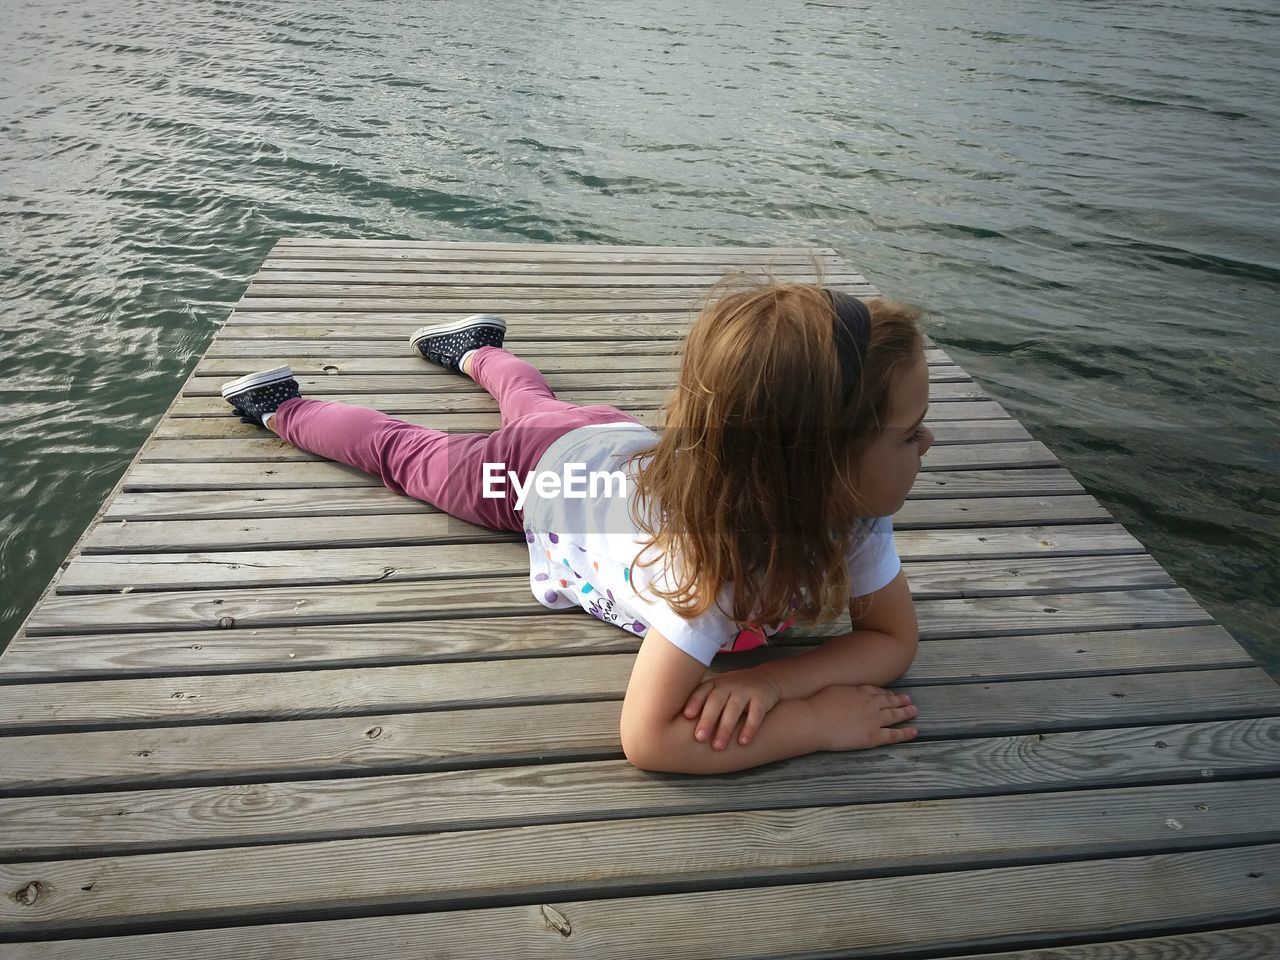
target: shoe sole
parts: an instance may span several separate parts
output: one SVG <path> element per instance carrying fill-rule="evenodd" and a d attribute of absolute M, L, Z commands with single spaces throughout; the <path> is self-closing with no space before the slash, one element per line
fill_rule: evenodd
<path fill-rule="evenodd" d="M 417 352 L 417 344 L 426 338 L 458 332 L 473 327 L 489 326 L 498 328 L 505 333 L 507 325 L 504 319 L 495 315 L 482 314 L 470 316 L 461 320 L 425 326 L 418 329 L 410 336 L 409 341 L 412 348 Z"/>
<path fill-rule="evenodd" d="M 224 384 L 221 389 L 221 396 L 225 399 L 250 389 L 294 378 L 294 375 L 289 365 L 268 370 L 249 374 Z"/>

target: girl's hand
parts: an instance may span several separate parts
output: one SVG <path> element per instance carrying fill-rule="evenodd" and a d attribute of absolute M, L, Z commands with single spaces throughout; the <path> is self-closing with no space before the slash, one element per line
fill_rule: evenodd
<path fill-rule="evenodd" d="M 839 751 L 863 749 L 910 740 L 916 736 L 917 730 L 911 727 L 899 728 L 892 725 L 915 717 L 918 713 L 909 696 L 871 685 L 831 685 L 813 694 L 810 700 L 818 709 L 823 728 L 829 732 L 828 750 Z"/>
<path fill-rule="evenodd" d="M 713 736 L 712 747 L 716 750 L 726 749 L 735 727 L 745 711 L 746 719 L 738 743 L 747 746 L 757 733 L 765 716 L 781 699 L 780 691 L 775 681 L 755 668 L 729 672 L 706 680 L 694 690 L 686 704 L 683 713 L 690 720 L 698 718 L 695 728 L 695 739 L 703 743 Z"/>

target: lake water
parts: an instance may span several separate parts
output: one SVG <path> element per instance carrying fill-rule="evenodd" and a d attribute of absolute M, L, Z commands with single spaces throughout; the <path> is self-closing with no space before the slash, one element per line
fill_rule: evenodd
<path fill-rule="evenodd" d="M 1 415 L 6 423 L 0 513 L 0 643 L 16 629 L 279 236 L 675 244 L 829 244 L 888 293 L 929 308 L 928 330 L 1058 457 L 1249 650 L 1280 676 L 1277 391 L 1280 289 L 1280 14 L 1261 0 L 1138 2 L 778 2 L 510 2 L 139 0 L 4 3 L 0 48 Z"/>

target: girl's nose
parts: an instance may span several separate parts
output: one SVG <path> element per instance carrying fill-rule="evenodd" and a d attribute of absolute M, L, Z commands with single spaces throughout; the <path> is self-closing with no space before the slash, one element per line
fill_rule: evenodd
<path fill-rule="evenodd" d="M 920 442 L 920 451 L 919 455 L 923 457 L 931 447 L 935 439 L 935 435 L 931 428 L 923 426 L 922 438 Z"/>

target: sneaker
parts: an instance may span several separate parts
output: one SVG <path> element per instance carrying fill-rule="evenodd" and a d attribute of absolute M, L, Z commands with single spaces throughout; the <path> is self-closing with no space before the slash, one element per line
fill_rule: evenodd
<path fill-rule="evenodd" d="M 285 366 L 250 374 L 224 384 L 221 389 L 221 395 L 246 422 L 253 422 L 263 425 L 263 418 L 277 409 L 286 400 L 301 396 L 298 383 L 290 367 Z"/>
<path fill-rule="evenodd" d="M 506 321 L 500 317 L 486 314 L 478 314 L 456 321 L 444 322 L 422 327 L 415 331 L 410 338 L 410 343 L 414 351 L 424 358 L 446 368 L 461 372 L 460 363 L 462 356 L 469 351 L 485 346 L 502 347 L 505 335 Z"/>

